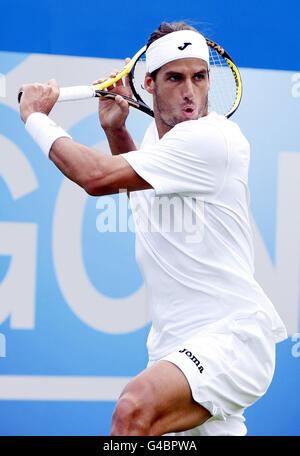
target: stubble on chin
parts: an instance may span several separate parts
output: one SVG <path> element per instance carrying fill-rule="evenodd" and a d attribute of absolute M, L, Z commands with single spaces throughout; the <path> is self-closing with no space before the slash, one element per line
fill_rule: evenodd
<path fill-rule="evenodd" d="M 207 115 L 208 107 L 208 95 L 205 102 L 203 106 L 199 109 L 197 114 L 194 119 L 187 119 L 174 115 L 175 116 L 170 115 L 170 107 L 163 103 L 160 96 L 156 93 L 154 96 L 155 100 L 156 110 L 162 123 L 167 127 L 172 128 L 176 125 L 187 120 L 196 120 L 203 116 Z"/>

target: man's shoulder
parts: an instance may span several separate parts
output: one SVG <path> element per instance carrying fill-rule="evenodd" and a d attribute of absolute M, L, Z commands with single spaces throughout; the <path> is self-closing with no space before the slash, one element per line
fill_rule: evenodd
<path fill-rule="evenodd" d="M 201 121 L 203 118 L 203 125 L 210 125 L 214 127 L 220 131 L 226 137 L 229 142 L 235 142 L 249 143 L 242 131 L 240 127 L 236 122 L 231 119 L 228 119 L 226 116 L 218 114 L 215 112 L 211 112 L 206 116 L 198 120 Z"/>
<path fill-rule="evenodd" d="M 212 112 L 207 115 L 196 120 L 190 120 L 178 124 L 169 132 L 165 135 L 167 140 L 169 134 L 170 141 L 171 139 L 177 140 L 179 145 L 185 145 L 191 150 L 195 147 L 197 151 L 203 144 L 209 151 L 214 150 L 214 155 L 217 156 L 217 151 L 222 153 L 230 149 L 232 155 L 235 151 L 239 152 L 244 151 L 248 156 L 250 149 L 250 144 L 237 123 L 225 117 L 214 112 Z"/>
<path fill-rule="evenodd" d="M 209 114 L 198 119 L 181 122 L 176 125 L 165 135 L 165 139 L 172 138 L 172 137 L 181 139 L 181 141 L 185 141 L 189 143 L 198 143 L 204 141 L 213 141 L 219 138 L 223 138 L 224 139 L 227 133 L 226 130 L 226 123 L 228 120 L 223 116 L 221 116 L 215 113 L 209 113 Z"/>
<path fill-rule="evenodd" d="M 188 131 L 186 132 L 201 131 L 207 131 L 207 129 L 214 130 L 226 128 L 226 126 L 234 125 L 239 126 L 225 117 L 214 112 L 207 113 L 207 115 L 194 120 L 189 120 L 179 123 L 172 128 L 173 132 L 182 131 L 180 132 Z"/>
<path fill-rule="evenodd" d="M 240 131 L 240 128 L 238 124 L 231 119 L 229 119 L 225 116 L 217 113 L 213 111 L 214 112 L 210 112 L 205 116 L 200 118 L 196 121 L 199 128 L 199 125 L 203 125 L 207 126 L 209 125 L 219 129 L 224 130 L 224 129 L 229 131 L 232 129 L 236 129 Z"/>

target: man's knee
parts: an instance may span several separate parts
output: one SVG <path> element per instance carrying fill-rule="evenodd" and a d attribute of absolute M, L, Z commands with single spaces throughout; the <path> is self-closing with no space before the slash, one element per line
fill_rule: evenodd
<path fill-rule="evenodd" d="M 149 424 L 146 419 L 146 415 L 144 412 L 142 404 L 133 394 L 124 394 L 119 400 L 114 411 L 112 419 L 111 435 L 147 435 L 148 433 Z"/>
<path fill-rule="evenodd" d="M 112 419 L 111 435 L 149 435 L 155 411 L 155 410 L 151 401 L 151 395 L 153 399 L 153 389 L 149 383 L 142 382 L 137 382 L 134 380 L 131 385 L 127 388 L 121 396 L 116 406 Z"/>

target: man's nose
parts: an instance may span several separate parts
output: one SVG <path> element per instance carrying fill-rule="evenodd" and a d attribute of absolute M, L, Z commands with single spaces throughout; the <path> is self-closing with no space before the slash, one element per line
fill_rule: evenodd
<path fill-rule="evenodd" d="M 192 80 L 187 78 L 184 82 L 183 90 L 183 94 L 184 98 L 187 98 L 192 99 L 194 95 L 194 89 Z"/>

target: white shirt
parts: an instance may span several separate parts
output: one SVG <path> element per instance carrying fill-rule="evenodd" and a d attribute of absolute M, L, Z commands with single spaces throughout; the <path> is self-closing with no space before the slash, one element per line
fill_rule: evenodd
<path fill-rule="evenodd" d="M 273 333 L 275 342 L 286 338 L 285 328 L 272 304 L 254 278 L 252 233 L 250 228 L 248 208 L 249 204 L 248 173 L 250 154 L 249 144 L 235 123 L 214 112 L 202 118 L 179 123 L 159 140 L 155 124 L 151 123 L 146 133 L 140 150 L 127 153 L 122 155 L 137 173 L 151 185 L 153 189 L 131 193 L 131 206 L 136 226 L 136 258 L 145 282 L 151 312 L 152 326 L 148 339 L 149 360 L 156 360 L 171 352 L 186 339 L 193 336 L 204 327 L 225 318 L 238 318 L 249 315 L 263 315 Z"/>

